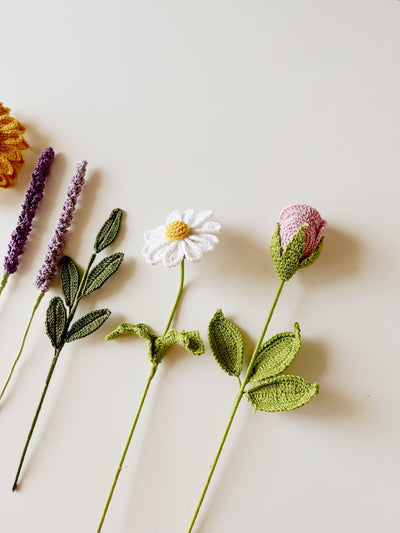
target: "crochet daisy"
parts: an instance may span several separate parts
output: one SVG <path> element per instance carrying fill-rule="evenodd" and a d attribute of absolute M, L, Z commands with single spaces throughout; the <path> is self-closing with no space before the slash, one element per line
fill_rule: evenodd
<path fill-rule="evenodd" d="M 154 229 L 147 231 L 144 235 L 144 245 L 142 249 L 142 254 L 150 264 L 156 264 L 161 262 L 166 266 L 170 267 L 175 266 L 184 259 L 193 262 L 198 261 L 202 256 L 204 252 L 211 251 L 219 241 L 215 234 L 221 231 L 222 226 L 218 223 L 210 220 L 213 214 L 210 210 L 200 211 L 196 213 L 193 209 L 188 209 L 183 212 L 174 211 L 167 217 L 165 225 L 161 225 Z"/>
<path fill-rule="evenodd" d="M 21 151 L 29 147 L 23 136 L 25 129 L 18 121 L 9 115 L 10 109 L 6 108 L 0 101 L 0 187 L 7 188 L 14 184 L 17 178 L 17 166 L 24 163 Z"/>

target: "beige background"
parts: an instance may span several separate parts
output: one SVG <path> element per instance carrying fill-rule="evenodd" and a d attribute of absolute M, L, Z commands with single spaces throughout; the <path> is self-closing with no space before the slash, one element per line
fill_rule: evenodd
<path fill-rule="evenodd" d="M 66 252 L 85 265 L 97 230 L 112 207 L 120 206 L 126 213 L 121 234 L 113 249 L 127 253 L 119 274 L 82 306 L 82 311 L 108 305 L 114 313 L 104 328 L 86 340 L 65 347 L 28 454 L 19 493 L 9 491 L 21 450 L 53 354 L 42 325 L 49 296 L 60 293 L 56 283 L 37 314 L 22 362 L 0 411 L 0 532 L 5 533 L 94 533 L 149 368 L 143 340 L 132 338 L 105 344 L 102 337 L 123 320 L 147 323 L 160 333 L 165 324 L 177 289 L 179 270 L 147 266 L 140 254 L 144 230 L 158 226 L 173 209 L 212 209 L 224 228 L 218 249 L 187 269 L 187 290 L 175 324 L 182 329 L 199 329 L 205 339 L 208 320 L 219 306 L 245 332 L 248 354 L 254 344 L 278 283 L 267 249 L 279 211 L 289 203 L 307 203 L 317 207 L 329 223 L 323 255 L 314 266 L 299 273 L 286 287 L 271 324 L 270 334 L 291 328 L 295 320 L 302 326 L 303 347 L 290 370 L 320 384 L 321 394 L 302 410 L 285 414 L 256 413 L 243 401 L 197 524 L 196 533 L 259 531 L 314 533 L 397 531 L 398 523 L 400 353 L 397 340 L 400 257 L 399 245 L 400 3 L 393 0 L 180 1 L 52 2 L 9 2 L 2 6 L 0 41 L 1 57 L 1 99 L 26 126 L 30 148 L 17 187 L 0 193 L 0 250 L 5 252 L 35 160 L 42 149 L 51 143 L 57 154 L 43 203 L 18 275 L 11 279 L 0 300 L 1 376 L 5 377 L 16 351 L 35 295 L 32 281 L 42 259 L 77 160 L 89 159 L 88 176 Z M 167 357 L 155 379 L 103 530 L 112 533 L 184 533 L 233 402 L 237 383 L 218 368 L 209 351 L 198 360 L 177 349 Z"/>

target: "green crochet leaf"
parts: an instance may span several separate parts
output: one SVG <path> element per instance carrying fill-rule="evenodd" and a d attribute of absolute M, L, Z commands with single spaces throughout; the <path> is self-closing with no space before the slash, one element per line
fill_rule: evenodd
<path fill-rule="evenodd" d="M 154 342 L 151 357 L 149 353 L 149 356 L 152 363 L 159 364 L 165 356 L 168 351 L 176 342 L 179 336 L 178 332 L 174 329 L 171 329 L 164 335 L 156 338 Z"/>
<path fill-rule="evenodd" d="M 63 256 L 60 262 L 60 274 L 62 287 L 62 291 L 64 296 L 65 301 L 68 307 L 72 306 L 78 291 L 79 286 L 80 282 L 80 274 L 78 268 L 70 257 L 66 256 Z"/>
<path fill-rule="evenodd" d="M 315 251 L 300 261 L 300 268 L 304 268 L 311 265 L 312 264 L 316 261 L 321 253 L 323 245 L 324 239 L 324 237 L 322 237 Z"/>
<path fill-rule="evenodd" d="M 134 325 L 127 323 L 122 323 L 119 327 L 105 337 L 106 341 L 112 340 L 121 336 L 130 335 L 136 335 L 149 340 L 157 338 L 155 337 L 157 336 L 153 334 L 150 328 L 146 325 L 141 323 L 136 325 Z"/>
<path fill-rule="evenodd" d="M 296 409 L 309 402 L 311 398 L 318 393 L 319 387 L 317 383 L 312 384 L 298 376 L 282 375 L 270 379 L 249 389 L 246 393 L 247 398 L 254 408 L 254 412 L 258 410 L 268 412 L 288 411 Z"/>
<path fill-rule="evenodd" d="M 141 323 L 136 325 L 134 325 L 127 323 L 123 323 L 115 330 L 106 336 L 106 340 L 112 340 L 118 337 L 128 335 L 136 335 L 147 340 L 148 354 L 149 359 L 153 362 L 154 352 L 154 344 L 157 338 L 157 337 L 147 325 Z"/>
<path fill-rule="evenodd" d="M 66 342 L 71 342 L 80 339 L 89 335 L 95 331 L 102 326 L 104 322 L 108 319 L 112 312 L 108 309 L 101 309 L 99 310 L 91 311 L 83 316 L 75 322 L 73 323 L 66 336 Z"/>
<path fill-rule="evenodd" d="M 183 347 L 185 348 L 187 352 L 196 356 L 201 355 L 205 352 L 205 347 L 203 342 L 198 331 L 189 331 L 187 332 L 183 330 L 179 334 L 179 338 L 178 340 Z"/>
<path fill-rule="evenodd" d="M 105 258 L 96 265 L 89 274 L 84 291 L 84 295 L 87 295 L 100 288 L 117 270 L 121 264 L 124 258 L 124 254 L 120 252 L 109 255 Z"/>
<path fill-rule="evenodd" d="M 243 358 L 243 341 L 241 333 L 233 323 L 224 317 L 222 310 L 218 309 L 208 325 L 208 336 L 210 347 L 215 358 L 222 369 L 230 375 L 239 376 L 242 370 Z"/>
<path fill-rule="evenodd" d="M 118 234 L 120 229 L 122 214 L 122 209 L 117 208 L 112 211 L 110 215 L 101 228 L 96 237 L 94 248 L 97 254 L 107 247 L 114 241 Z"/>
<path fill-rule="evenodd" d="M 67 320 L 67 314 L 62 299 L 59 297 L 53 297 L 50 301 L 47 311 L 46 316 L 46 332 L 54 348 L 59 348 L 62 346 Z"/>
<path fill-rule="evenodd" d="M 298 323 L 294 323 L 294 332 L 285 332 L 277 334 L 263 344 L 256 356 L 250 376 L 249 381 L 254 382 L 260 381 L 278 374 L 290 365 L 299 350 L 301 345 L 300 328 Z"/>

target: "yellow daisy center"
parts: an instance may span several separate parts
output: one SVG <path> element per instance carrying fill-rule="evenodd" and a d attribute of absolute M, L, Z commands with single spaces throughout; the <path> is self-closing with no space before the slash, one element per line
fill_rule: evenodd
<path fill-rule="evenodd" d="M 190 229 L 186 223 L 182 221 L 174 221 L 167 225 L 165 232 L 165 236 L 168 241 L 177 241 L 182 240 L 188 237 L 190 233 Z"/>

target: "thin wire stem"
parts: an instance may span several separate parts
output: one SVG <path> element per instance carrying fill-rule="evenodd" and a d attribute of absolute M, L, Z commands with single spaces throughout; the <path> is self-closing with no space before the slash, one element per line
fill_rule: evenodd
<path fill-rule="evenodd" d="M 11 275 L 6 272 L 4 272 L 2 277 L 0 281 L 0 296 L 2 292 L 8 281 L 8 277 Z"/>
<path fill-rule="evenodd" d="M 187 533 L 191 533 L 195 523 L 207 491 L 220 456 L 239 405 L 244 393 L 244 390 L 249 380 L 254 362 L 264 338 L 271 319 L 284 285 L 284 281 L 281 281 L 272 304 L 259 338 L 249 363 L 247 371 L 240 388 L 236 396 L 230 416 L 218 448 L 208 476 L 190 524 Z"/>
<path fill-rule="evenodd" d="M 169 329 L 177 309 L 182 293 L 184 282 L 184 263 L 185 259 L 184 258 L 181 262 L 180 269 L 180 283 L 177 295 L 171 312 L 166 326 L 163 335 L 165 335 L 168 331 Z"/>
<path fill-rule="evenodd" d="M 153 364 L 138 408 L 130 431 L 125 446 L 122 456 L 115 474 L 113 482 L 98 526 L 97 533 L 100 533 L 102 527 L 110 504 L 125 460 L 138 420 L 152 380 L 158 368 L 159 362 Z M 168 332 L 177 309 L 182 294 L 184 282 L 184 258 L 181 263 L 180 276 L 180 282 L 177 295 L 165 329 L 163 335 L 163 336 Z"/>
<path fill-rule="evenodd" d="M 30 318 L 28 323 L 17 355 L 14 361 L 10 371 L 7 379 L 4 385 L 0 394 L 0 400 L 2 399 L 8 385 L 11 379 L 16 366 L 22 354 L 26 339 L 31 326 L 31 324 L 37 309 L 45 293 L 42 291 L 40 291 L 35 302 L 31 313 Z"/>
<path fill-rule="evenodd" d="M 12 487 L 12 491 L 16 491 L 15 490 L 17 486 L 19 477 L 24 461 L 30 441 L 40 413 L 47 390 L 58 359 L 59 354 L 61 350 L 59 347 L 55 352 L 50 369 L 48 373 L 43 391 L 32 422 L 31 427 L 26 440 L 25 444 L 18 467 L 14 483 Z"/>
<path fill-rule="evenodd" d="M 156 372 L 158 365 L 153 365 L 150 373 L 137 411 L 130 431 L 118 466 L 103 512 L 97 529 L 98 533 L 100 532 L 106 516 L 115 488 L 125 460 L 126 455 L 128 451 L 136 426 L 142 410 L 142 408 L 148 392 L 150 384 Z"/>

